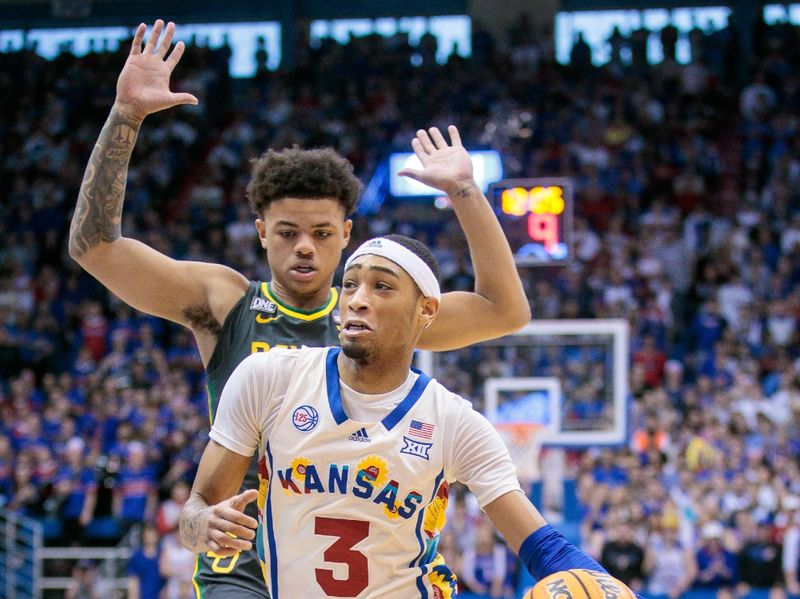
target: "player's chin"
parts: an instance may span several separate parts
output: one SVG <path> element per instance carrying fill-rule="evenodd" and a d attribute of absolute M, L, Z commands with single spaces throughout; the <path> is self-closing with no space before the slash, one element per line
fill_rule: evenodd
<path fill-rule="evenodd" d="M 341 345 L 342 351 L 346 357 L 355 360 L 365 360 L 369 358 L 371 354 L 369 347 L 366 344 L 342 338 L 341 341 Z"/>

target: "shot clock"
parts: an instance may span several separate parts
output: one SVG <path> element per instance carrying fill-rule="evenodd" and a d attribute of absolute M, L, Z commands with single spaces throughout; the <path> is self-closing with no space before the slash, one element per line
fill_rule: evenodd
<path fill-rule="evenodd" d="M 572 259 L 571 235 L 572 231 L 573 187 L 570 178 L 528 178 L 502 180 L 490 185 L 488 195 L 508 239 L 517 264 L 523 266 L 564 264 Z"/>

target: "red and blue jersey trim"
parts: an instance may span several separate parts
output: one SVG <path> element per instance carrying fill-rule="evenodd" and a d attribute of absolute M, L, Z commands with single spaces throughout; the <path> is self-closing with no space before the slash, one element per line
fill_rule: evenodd
<path fill-rule="evenodd" d="M 427 570 L 428 561 L 422 561 L 426 554 L 426 544 L 422 534 L 422 529 L 425 510 L 423 507 L 419 512 L 415 529 L 416 537 L 420 547 L 420 550 L 416 557 L 409 563 L 409 567 L 413 567 L 418 566 L 421 571 L 416 580 L 416 585 L 419 591 L 422 599 L 427 599 L 428 595 L 427 589 L 424 583 L 424 576 L 428 573 Z M 434 482 L 432 494 L 429 500 L 428 505 L 432 502 L 438 490 L 444 475 L 443 469 L 437 476 Z"/>

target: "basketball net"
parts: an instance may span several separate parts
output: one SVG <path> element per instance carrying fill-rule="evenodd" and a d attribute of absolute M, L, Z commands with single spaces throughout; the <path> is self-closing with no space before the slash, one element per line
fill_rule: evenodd
<path fill-rule="evenodd" d="M 519 480 L 523 486 L 527 486 L 534 482 L 541 480 L 541 473 L 539 461 L 540 452 L 544 435 L 547 431 L 546 427 L 538 424 L 528 423 L 495 423 L 494 425 L 510 454 L 512 461 L 516 467 Z"/>

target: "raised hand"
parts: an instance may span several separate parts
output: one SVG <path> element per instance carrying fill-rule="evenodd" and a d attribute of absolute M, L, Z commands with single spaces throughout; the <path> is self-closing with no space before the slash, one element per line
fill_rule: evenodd
<path fill-rule="evenodd" d="M 169 22 L 164 29 L 164 22 L 159 19 L 155 23 L 143 49 L 142 44 L 146 29 L 145 24 L 140 24 L 136 31 L 129 55 L 117 81 L 117 94 L 114 107 L 135 119 L 142 119 L 149 114 L 181 104 L 198 104 L 197 98 L 190 93 L 174 93 L 169 90 L 170 76 L 183 54 L 186 45 L 181 41 L 177 43 L 171 53 L 167 57 L 175 31 L 175 23 Z"/>
<path fill-rule="evenodd" d="M 451 198 L 464 188 L 475 186 L 472 163 L 467 151 L 463 146 L 457 128 L 451 124 L 448 128 L 451 144 L 447 143 L 442 134 L 435 126 L 427 131 L 420 129 L 412 142 L 412 148 L 422 164 L 422 169 L 403 169 L 397 174 L 409 177 L 427 185 L 447 193 Z"/>

